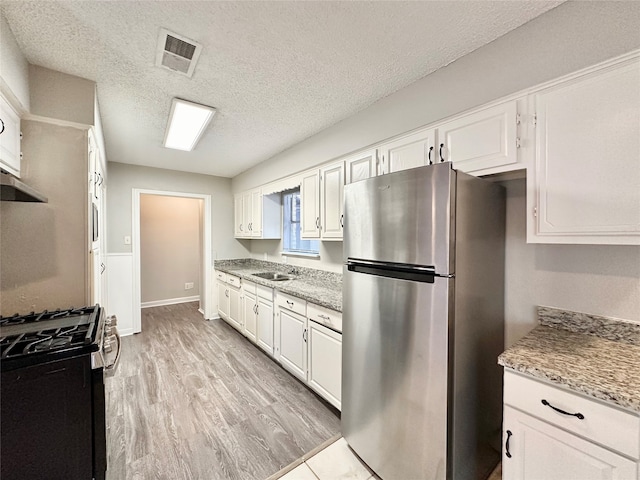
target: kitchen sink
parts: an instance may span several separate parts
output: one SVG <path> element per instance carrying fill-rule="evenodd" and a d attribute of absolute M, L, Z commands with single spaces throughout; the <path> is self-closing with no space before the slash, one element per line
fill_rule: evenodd
<path fill-rule="evenodd" d="M 275 281 L 282 281 L 289 280 L 292 278 L 291 277 L 285 274 L 274 272 L 265 272 L 261 273 L 251 274 L 254 276 L 265 279 Z"/>

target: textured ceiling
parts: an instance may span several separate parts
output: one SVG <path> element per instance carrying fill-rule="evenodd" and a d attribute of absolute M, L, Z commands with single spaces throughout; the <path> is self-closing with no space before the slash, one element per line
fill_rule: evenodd
<path fill-rule="evenodd" d="M 420 2 L 342 1 L 249 2 L 179 1 L 2 1 L 1 8 L 23 52 L 30 63 L 97 81 L 108 159 L 112 161 L 232 177 L 491 41 L 561 3 L 557 1 L 427 1 Z M 172 97 L 177 97 L 217 107 L 218 113 L 193 152 L 181 152 L 161 147 Z M 154 66 L 156 44 L 160 28 L 166 28 L 203 44 L 203 50 L 192 79 Z"/>

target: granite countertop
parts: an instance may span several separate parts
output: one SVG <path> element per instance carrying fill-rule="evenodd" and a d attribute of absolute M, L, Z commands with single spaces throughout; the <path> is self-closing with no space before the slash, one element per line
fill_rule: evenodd
<path fill-rule="evenodd" d="M 238 259 L 236 260 L 216 260 L 214 264 L 215 270 L 231 274 L 261 285 L 269 287 L 281 292 L 292 295 L 318 305 L 340 312 L 342 311 L 342 274 L 320 270 L 252 259 Z M 291 280 L 279 281 L 273 281 L 252 276 L 252 274 L 265 272 L 267 271 L 285 273 L 293 278 Z M 288 273 L 292 268 L 296 270 L 296 274 Z"/>
<path fill-rule="evenodd" d="M 546 307 L 538 307 L 540 325 L 499 356 L 498 364 L 514 370 L 620 406 L 640 413 L 640 324 L 627 321 L 572 312 Z"/>

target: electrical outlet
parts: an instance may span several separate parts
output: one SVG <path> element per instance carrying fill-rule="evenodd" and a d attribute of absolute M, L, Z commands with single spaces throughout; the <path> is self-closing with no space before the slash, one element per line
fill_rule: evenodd
<path fill-rule="evenodd" d="M 131 236 L 124 236 L 124 244 L 127 245 L 131 245 Z"/>
<path fill-rule="evenodd" d="M 185 284 L 185 290 L 193 289 L 194 287 L 194 283 L 192 282 L 188 282 L 186 283 Z"/>

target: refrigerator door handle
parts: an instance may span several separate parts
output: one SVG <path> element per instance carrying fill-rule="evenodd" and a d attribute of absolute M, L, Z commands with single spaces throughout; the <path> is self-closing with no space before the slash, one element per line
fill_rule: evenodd
<path fill-rule="evenodd" d="M 347 270 L 357 273 L 361 273 L 386 277 L 430 283 L 434 283 L 435 277 L 440 275 L 436 274 L 435 267 L 431 266 L 412 265 L 408 264 L 367 260 L 349 258 L 346 263 Z"/>

